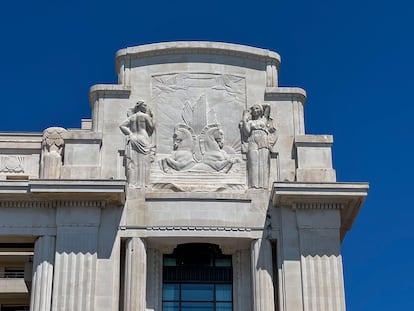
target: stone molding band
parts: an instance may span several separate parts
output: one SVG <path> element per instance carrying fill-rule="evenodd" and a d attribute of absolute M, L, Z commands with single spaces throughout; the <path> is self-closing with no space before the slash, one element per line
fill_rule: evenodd
<path fill-rule="evenodd" d="M 269 50 L 241 45 L 218 42 L 191 41 L 189 42 L 169 42 L 143 45 L 136 47 L 131 47 L 119 50 L 116 54 L 116 70 L 118 71 L 123 59 L 130 59 L 161 55 L 176 54 L 197 54 L 197 53 L 234 56 L 269 61 L 275 61 L 278 67 L 281 61 L 281 58 L 279 54 Z"/>
<path fill-rule="evenodd" d="M 48 208 L 69 207 L 67 208 L 73 207 L 96 208 L 94 207 L 105 208 L 107 202 L 103 201 L 94 201 L 70 200 L 64 201 L 56 200 L 54 201 L 0 201 L 0 208 Z"/>
<path fill-rule="evenodd" d="M 345 207 L 345 203 L 334 203 L 312 202 L 300 202 L 298 203 L 293 203 L 292 206 L 293 209 L 317 209 L 336 210 L 341 210 Z"/>

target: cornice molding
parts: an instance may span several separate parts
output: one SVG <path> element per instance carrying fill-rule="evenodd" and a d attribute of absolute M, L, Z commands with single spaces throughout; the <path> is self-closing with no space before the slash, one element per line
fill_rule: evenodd
<path fill-rule="evenodd" d="M 89 91 L 89 99 L 90 107 L 93 108 L 93 104 L 97 98 L 106 97 L 117 97 L 128 98 L 130 95 L 131 91 L 131 87 L 127 85 L 119 84 L 96 84 L 91 87 Z"/>
<path fill-rule="evenodd" d="M 303 104 L 305 104 L 307 95 L 305 90 L 301 88 L 297 87 L 266 87 L 264 96 L 266 101 L 279 100 L 283 100 L 298 101 L 302 103 Z"/>
<path fill-rule="evenodd" d="M 80 180 L 58 179 L 37 179 L 25 181 L 0 181 L 0 206 L 6 207 L 10 206 L 11 202 L 18 202 L 19 206 L 29 206 L 33 207 L 40 206 L 48 207 L 63 206 L 83 206 L 87 207 L 102 206 L 103 202 L 122 205 L 125 201 L 125 196 L 126 180 Z"/>
<path fill-rule="evenodd" d="M 341 239 L 345 238 L 346 232 L 350 230 L 368 193 L 369 183 L 311 183 L 289 182 L 275 182 L 272 187 L 271 198 L 273 206 L 277 208 L 284 207 L 289 207 L 293 209 L 329 209 L 340 210 L 341 216 Z"/>
<path fill-rule="evenodd" d="M 292 206 L 293 209 L 307 209 L 326 210 L 341 210 L 345 207 L 344 203 L 336 203 L 316 202 L 300 202 L 298 203 L 293 203 Z"/>
<path fill-rule="evenodd" d="M 149 57 L 161 55 L 182 54 L 202 54 L 225 55 L 257 60 L 265 62 L 274 62 L 278 68 L 280 65 L 281 59 L 279 54 L 270 50 L 253 47 L 237 44 L 219 42 L 197 41 L 178 41 L 174 42 L 164 42 L 131 47 L 119 50 L 116 54 L 116 70 L 118 73 L 121 63 L 125 63 L 129 66 L 130 65 L 128 60 L 132 59 Z"/>

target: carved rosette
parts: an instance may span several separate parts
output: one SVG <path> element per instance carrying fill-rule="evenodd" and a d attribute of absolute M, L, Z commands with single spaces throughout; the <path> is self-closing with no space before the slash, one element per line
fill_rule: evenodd
<path fill-rule="evenodd" d="M 47 179 L 56 179 L 60 178 L 61 174 L 62 162 L 62 158 L 64 146 L 64 140 L 63 135 L 67 132 L 66 129 L 59 127 L 51 127 L 46 129 L 43 133 L 41 162 L 40 171 L 40 178 Z"/>

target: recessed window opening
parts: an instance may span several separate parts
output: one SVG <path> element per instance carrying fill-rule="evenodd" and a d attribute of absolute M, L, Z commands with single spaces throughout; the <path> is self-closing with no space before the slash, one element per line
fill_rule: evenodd
<path fill-rule="evenodd" d="M 217 245 L 204 243 L 179 244 L 171 255 L 164 255 L 163 262 L 163 311 L 231 311 L 233 304 L 232 271 L 232 263 L 231 256 L 227 255 L 223 255 L 220 249 Z"/>

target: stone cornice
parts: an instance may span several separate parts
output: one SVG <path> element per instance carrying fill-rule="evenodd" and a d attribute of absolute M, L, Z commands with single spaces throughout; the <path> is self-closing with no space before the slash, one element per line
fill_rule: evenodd
<path fill-rule="evenodd" d="M 85 140 L 92 142 L 101 142 L 102 140 L 102 133 L 95 132 L 90 130 L 74 129 L 70 129 L 62 135 L 65 141 L 66 142 L 71 140 L 74 141 L 87 141 Z"/>
<path fill-rule="evenodd" d="M 112 97 L 129 97 L 130 93 L 131 93 L 131 89 L 129 86 L 120 84 L 96 84 L 91 87 L 89 91 L 89 97 L 90 107 L 93 108 L 93 104 L 96 98 L 107 96 Z"/>
<path fill-rule="evenodd" d="M 266 49 L 257 48 L 243 45 L 218 42 L 198 41 L 178 41 L 174 42 L 164 42 L 131 47 L 119 50 L 116 54 L 116 70 L 118 73 L 120 64 L 123 59 L 128 59 L 149 57 L 158 55 L 181 54 L 203 54 L 226 55 L 252 59 L 256 59 L 260 61 L 275 63 L 277 67 L 279 67 L 281 59 L 279 54 Z"/>
<path fill-rule="evenodd" d="M 367 195 L 369 187 L 368 183 L 310 183 L 288 182 L 275 182 L 272 187 L 271 198 L 273 206 L 278 207 L 290 206 L 292 208 L 331 209 L 338 209 L 341 213 L 341 240 L 345 237 L 346 232 L 351 229 L 353 223 Z"/>
<path fill-rule="evenodd" d="M 28 150 L 32 151 L 34 149 L 40 151 L 43 133 L 24 132 L 0 132 L 0 149 L 13 149 Z"/>
<path fill-rule="evenodd" d="M 73 204 L 84 206 L 95 206 L 103 204 L 98 202 L 107 202 L 115 204 L 123 204 L 125 200 L 125 188 L 126 182 L 123 180 L 75 180 L 54 179 L 19 181 L 0 181 L 0 199 L 2 207 L 11 206 L 12 202 L 17 202 L 22 206 L 29 204 L 32 208 L 40 204 L 45 207 L 62 206 L 73 206 Z"/>
<path fill-rule="evenodd" d="M 306 92 L 304 89 L 296 87 L 266 87 L 265 92 L 265 100 L 271 101 L 272 100 L 286 100 L 299 101 L 303 103 L 301 104 L 305 104 L 306 100 Z"/>
<path fill-rule="evenodd" d="M 296 147 L 314 147 L 318 146 L 323 147 L 330 147 L 333 143 L 333 136 L 331 135 L 296 135 L 294 139 L 294 143 Z"/>

